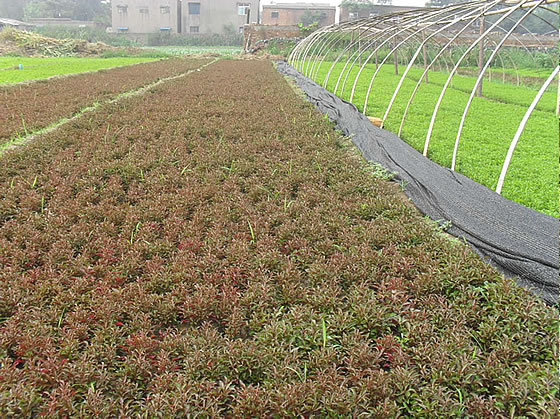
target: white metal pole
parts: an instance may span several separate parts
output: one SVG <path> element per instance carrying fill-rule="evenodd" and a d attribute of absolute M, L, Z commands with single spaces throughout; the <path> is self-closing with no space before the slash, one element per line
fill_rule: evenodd
<path fill-rule="evenodd" d="M 541 88 L 531 105 L 528 109 L 512 141 L 509 148 L 498 182 L 496 190 L 497 194 L 501 194 L 507 172 L 516 147 L 522 134 L 531 115 L 542 97 L 554 79 L 560 73 L 560 65 L 553 72 Z"/>

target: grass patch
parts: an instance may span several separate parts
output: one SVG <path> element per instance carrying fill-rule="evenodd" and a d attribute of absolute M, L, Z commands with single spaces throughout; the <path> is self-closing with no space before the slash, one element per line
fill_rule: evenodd
<path fill-rule="evenodd" d="M 74 74 L 99 70 L 122 66 L 126 66 L 155 60 L 157 58 L 149 57 L 123 57 L 101 58 L 89 58 L 67 57 L 47 58 L 25 57 L 10 57 L 0 57 L 0 84 L 9 84 L 25 81 L 43 79 L 58 75 Z M 23 69 L 19 70 L 18 65 L 23 64 Z"/>
<path fill-rule="evenodd" d="M 515 85 L 498 81 L 499 72 L 492 81 L 484 80 L 484 98 L 475 97 L 463 132 L 459 150 L 456 170 L 491 189 L 495 189 L 505 156 L 519 124 L 537 92 L 533 87 Z M 556 106 L 556 89 L 550 89 L 543 97 L 532 116 L 513 158 L 502 194 L 510 199 L 541 212 L 558 217 L 558 136 L 558 119 L 555 114 Z M 460 75 L 454 77 L 452 85 L 445 96 L 435 124 L 428 155 L 433 160 L 446 167 L 450 167 L 454 145 L 463 111 L 475 81 L 474 77 Z M 429 84 L 422 84 L 411 107 L 400 136 L 417 150 L 422 151 L 433 111 L 448 75 L 432 71 Z M 383 117 L 401 76 L 395 76 L 393 65 L 385 65 L 381 69 L 373 85 L 367 109 L 367 115 Z M 404 83 L 385 124 L 385 128 L 396 133 L 400 129 L 402 115 L 422 70 L 413 67 Z M 371 75 L 375 72 L 375 66 L 368 63 L 356 87 L 353 101 L 362 112 Z M 355 66 L 351 72 L 343 74 L 336 93 L 345 99 L 350 99 L 353 84 L 360 66 Z M 337 64 L 330 76 L 327 88 L 333 92 L 344 64 Z M 322 84 L 332 63 L 323 62 L 317 73 L 316 80 Z M 525 75 L 541 74 L 541 70 L 530 70 Z M 405 69 L 401 66 L 401 74 Z"/>

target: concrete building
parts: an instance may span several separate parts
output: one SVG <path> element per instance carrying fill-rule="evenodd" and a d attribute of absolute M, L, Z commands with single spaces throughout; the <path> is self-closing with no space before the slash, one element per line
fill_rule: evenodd
<path fill-rule="evenodd" d="M 396 6 L 390 5 L 372 5 L 366 8 L 364 7 L 358 7 L 346 6 L 340 5 L 340 12 L 339 21 L 342 22 L 364 18 L 379 16 L 394 13 L 402 12 L 419 9 L 419 7 Z"/>
<path fill-rule="evenodd" d="M 263 5 L 263 9 L 261 23 L 264 25 L 296 25 L 300 23 L 307 25 L 318 21 L 319 26 L 327 26 L 335 23 L 336 7 L 328 4 L 310 3 L 280 3 L 278 4 Z"/>
<path fill-rule="evenodd" d="M 0 18 L 0 30 L 4 28 L 13 28 L 23 30 L 27 30 L 31 29 L 35 26 L 34 25 L 29 23 L 20 21 L 18 20 L 6 18 Z"/>
<path fill-rule="evenodd" d="M 219 34 L 243 31 L 243 26 L 247 23 L 258 23 L 260 0 L 112 0 L 112 31 L 116 33 L 145 34 L 160 32 L 165 32 L 183 34 Z"/>

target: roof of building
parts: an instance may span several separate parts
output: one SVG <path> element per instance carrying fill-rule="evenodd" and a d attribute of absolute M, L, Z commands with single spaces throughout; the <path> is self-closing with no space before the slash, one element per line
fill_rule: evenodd
<path fill-rule="evenodd" d="M 335 10 L 337 6 L 332 6 L 327 3 L 276 3 L 278 4 L 271 3 L 273 4 L 263 5 L 263 8 L 270 9 L 270 8 L 279 9 L 310 9 L 314 10 L 321 9 Z"/>
<path fill-rule="evenodd" d="M 32 24 L 25 22 L 13 19 L 5 18 L 1 18 L 0 16 L 0 24 L 2 24 L 12 26 L 33 26 Z"/>

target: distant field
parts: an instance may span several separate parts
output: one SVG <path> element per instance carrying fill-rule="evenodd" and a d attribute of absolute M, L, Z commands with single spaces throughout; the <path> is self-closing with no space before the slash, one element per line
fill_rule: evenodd
<path fill-rule="evenodd" d="M 201 54 L 212 53 L 218 53 L 222 55 L 233 55 L 241 53 L 243 47 L 239 46 L 172 46 L 163 46 L 161 47 L 152 47 L 146 48 L 173 55 Z"/>
<path fill-rule="evenodd" d="M 138 57 L 96 58 L 78 58 L 74 57 L 54 58 L 14 57 L 0 57 L 0 84 L 15 83 L 31 80 L 42 79 L 57 75 L 72 74 L 98 70 L 102 69 L 135 64 L 150 61 L 154 61 L 154 58 Z M 18 64 L 23 64 L 23 69 L 19 71 Z"/>

